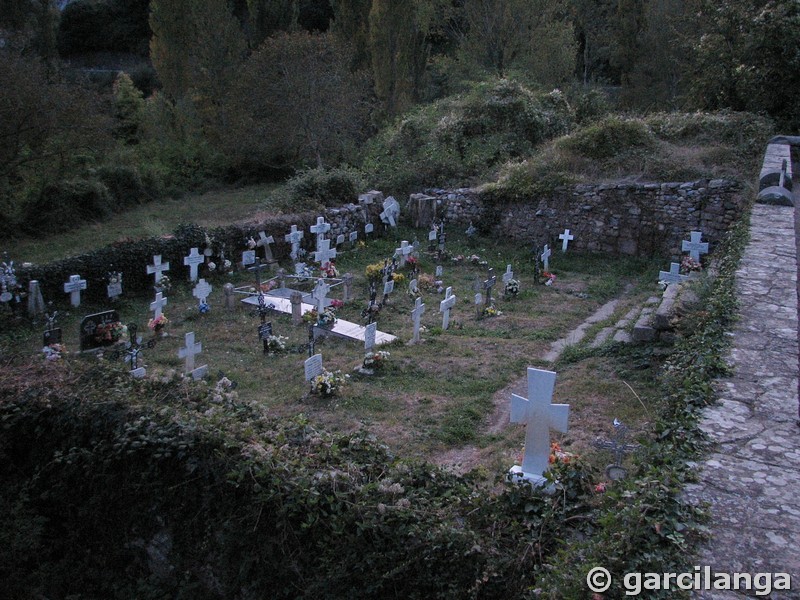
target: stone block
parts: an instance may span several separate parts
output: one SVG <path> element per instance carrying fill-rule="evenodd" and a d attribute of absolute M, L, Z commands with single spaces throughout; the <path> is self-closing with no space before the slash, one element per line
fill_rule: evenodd
<path fill-rule="evenodd" d="M 656 340 L 656 331 L 652 325 L 652 316 L 653 310 L 650 308 L 644 308 L 641 313 L 639 318 L 636 323 L 633 330 L 632 338 L 634 342 L 651 342 Z"/>
<path fill-rule="evenodd" d="M 675 309 L 676 303 L 681 285 L 668 285 L 662 297 L 660 305 L 656 311 L 651 325 L 657 330 L 667 330 L 672 329 L 671 320 L 675 314 Z"/>

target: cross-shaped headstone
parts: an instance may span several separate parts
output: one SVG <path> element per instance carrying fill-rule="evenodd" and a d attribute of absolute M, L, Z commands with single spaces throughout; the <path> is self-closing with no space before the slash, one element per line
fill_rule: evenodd
<path fill-rule="evenodd" d="M 623 457 L 627 454 L 637 449 L 640 445 L 626 443 L 628 430 L 626 426 L 616 418 L 613 422 L 614 428 L 614 436 L 609 440 L 596 439 L 593 444 L 596 448 L 610 450 L 614 456 L 614 463 L 606 467 L 606 474 L 610 479 L 615 480 L 624 478 L 627 473 L 626 469 L 621 465 Z"/>
<path fill-rule="evenodd" d="M 396 248 L 394 256 L 399 257 L 399 265 L 401 268 L 406 265 L 407 258 L 413 251 L 413 246 L 409 245 L 408 241 L 403 240 L 399 248 Z"/>
<path fill-rule="evenodd" d="M 413 330 L 412 343 L 418 343 L 420 339 L 420 321 L 421 317 L 425 310 L 425 304 L 422 303 L 421 298 L 417 297 L 415 302 L 415 306 L 411 313 L 413 320 Z"/>
<path fill-rule="evenodd" d="M 317 251 L 314 252 L 314 261 L 322 264 L 330 261 L 337 256 L 337 252 L 335 248 L 334 249 L 330 248 L 330 239 L 324 239 L 319 242 Z"/>
<path fill-rule="evenodd" d="M 365 328 L 364 338 L 365 348 L 365 352 L 370 352 L 375 345 L 377 328 L 377 323 L 373 322 L 368 324 Z"/>
<path fill-rule="evenodd" d="M 321 316 L 326 306 L 327 295 L 331 288 L 331 286 L 325 283 L 324 279 L 320 278 L 311 294 L 312 298 L 317 301 L 317 315 Z"/>
<path fill-rule="evenodd" d="M 298 230 L 296 225 L 292 225 L 291 228 L 290 233 L 285 235 L 284 238 L 287 243 L 291 243 L 292 248 L 290 254 L 291 260 L 296 260 L 301 241 L 305 233 L 301 230 Z"/>
<path fill-rule="evenodd" d="M 274 243 L 274 240 L 272 236 L 267 236 L 265 231 L 259 231 L 259 241 L 255 243 L 257 247 L 264 247 L 265 261 L 268 263 L 274 263 L 275 261 L 271 249 L 270 244 Z"/>
<path fill-rule="evenodd" d="M 198 266 L 204 263 L 206 257 L 198 252 L 198 248 L 194 247 L 190 249 L 189 255 L 183 258 L 183 264 L 190 267 L 190 281 L 197 281 L 198 275 Z"/>
<path fill-rule="evenodd" d="M 163 311 L 163 307 L 167 305 L 168 301 L 167 298 L 163 297 L 162 292 L 157 292 L 154 301 L 149 305 L 151 311 L 154 311 L 154 319 L 158 319 L 162 315 Z"/>
<path fill-rule="evenodd" d="M 445 294 L 445 298 L 440 303 L 440 312 L 443 313 L 442 329 L 447 330 L 449 326 L 450 311 L 454 306 L 456 302 L 456 296 L 452 292 L 452 287 L 447 287 Z"/>
<path fill-rule="evenodd" d="M 675 283 L 679 283 L 688 279 L 688 276 L 680 274 L 680 264 L 672 262 L 670 268 L 670 272 L 662 271 L 659 272 L 659 280 L 667 283 L 668 284 Z"/>
<path fill-rule="evenodd" d="M 82 280 L 79 275 L 70 275 L 69 281 L 64 284 L 64 292 L 70 294 L 71 305 L 74 307 L 80 306 L 80 294 L 81 290 L 85 290 L 87 288 L 87 284 L 86 280 Z"/>
<path fill-rule="evenodd" d="M 383 211 L 379 215 L 383 223 L 389 224 L 392 228 L 397 226 L 396 221 L 400 213 L 400 208 L 398 203 L 393 196 L 389 196 L 383 203 Z"/>
<path fill-rule="evenodd" d="M 318 217 L 316 224 L 310 227 L 311 232 L 317 235 L 317 248 L 321 240 L 324 239 L 324 235 L 331 229 L 331 225 L 328 223 L 326 223 L 324 217 Z"/>
<path fill-rule="evenodd" d="M 562 252 L 566 252 L 568 245 L 569 241 L 573 240 L 574 236 L 570 234 L 570 230 L 566 228 L 563 233 L 558 236 L 561 241 L 562 239 Z"/>
<path fill-rule="evenodd" d="M 543 264 L 544 271 L 549 271 L 549 258 L 552 253 L 548 245 L 545 245 L 543 251 L 541 255 L 541 259 Z"/>
<path fill-rule="evenodd" d="M 207 364 L 195 369 L 195 356 L 203 351 L 201 342 L 195 342 L 195 336 L 194 332 L 189 332 L 185 334 L 185 347 L 178 350 L 178 356 L 185 359 L 185 374 L 192 376 L 196 380 L 202 378 L 207 371 Z"/>
<path fill-rule="evenodd" d="M 526 423 L 526 434 L 524 454 L 521 466 L 514 466 L 511 470 L 512 475 L 530 482 L 535 486 L 543 485 L 547 480 L 543 476 L 549 465 L 550 447 L 550 428 L 566 434 L 568 427 L 569 404 L 551 404 L 556 375 L 555 372 L 529 368 L 527 369 L 528 399 L 512 393 L 511 404 L 511 423 Z"/>
<path fill-rule="evenodd" d="M 310 382 L 317 376 L 323 373 L 322 354 L 317 354 L 308 358 L 304 363 L 305 380 Z"/>
<path fill-rule="evenodd" d="M 496 277 L 493 268 L 490 268 L 489 270 L 487 279 L 483 283 L 483 288 L 486 292 L 486 296 L 485 303 L 488 307 L 491 303 L 491 295 L 493 286 L 496 284 Z"/>
<path fill-rule="evenodd" d="M 202 304 L 207 302 L 207 299 L 213 289 L 213 287 L 205 281 L 205 279 L 201 278 L 193 290 L 193 296 Z"/>
<path fill-rule="evenodd" d="M 155 283 L 157 286 L 163 275 L 163 272 L 169 270 L 169 262 L 165 263 L 162 263 L 162 255 L 154 255 L 153 260 L 153 265 L 147 265 L 146 270 L 147 274 L 153 274 L 155 277 Z"/>
<path fill-rule="evenodd" d="M 702 232 L 692 231 L 690 234 L 690 241 L 682 240 L 682 251 L 688 251 L 692 259 L 699 262 L 701 254 L 707 254 L 709 250 L 709 244 L 701 242 L 702 236 Z"/>
<path fill-rule="evenodd" d="M 514 279 L 514 273 L 512 269 L 512 265 L 508 263 L 506 272 L 503 274 L 502 279 L 503 283 L 506 284 L 511 280 Z"/>

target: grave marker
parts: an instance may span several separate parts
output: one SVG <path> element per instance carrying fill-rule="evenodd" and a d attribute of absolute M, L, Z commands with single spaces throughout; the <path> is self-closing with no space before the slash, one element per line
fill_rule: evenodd
<path fill-rule="evenodd" d="M 308 358 L 304 363 L 305 380 L 310 382 L 317 376 L 323 373 L 322 354 L 317 354 Z"/>
<path fill-rule="evenodd" d="M 376 339 L 377 326 L 377 322 L 373 322 L 366 325 L 364 335 L 365 351 L 370 352 L 374 348 Z"/>
<path fill-rule="evenodd" d="M 514 279 L 514 273 L 512 270 L 512 265 L 508 263 L 506 272 L 503 274 L 502 279 L 503 283 L 506 284 L 511 280 Z"/>
<path fill-rule="evenodd" d="M 311 294 L 312 298 L 317 301 L 317 312 L 318 318 L 321 318 L 323 312 L 326 306 L 327 295 L 331 288 L 322 278 L 320 278 Z"/>
<path fill-rule="evenodd" d="M 299 250 L 301 241 L 305 233 L 301 230 L 298 230 L 296 225 L 292 225 L 291 228 L 290 233 L 285 235 L 284 238 L 287 243 L 291 243 L 292 249 L 291 247 L 290 258 L 295 261 L 298 257 L 298 250 Z"/>
<path fill-rule="evenodd" d="M 247 250 L 242 252 L 242 264 L 246 269 L 250 265 L 255 264 L 257 259 L 255 250 Z"/>
<path fill-rule="evenodd" d="M 366 223 L 365 226 L 365 234 L 369 234 L 373 233 L 374 229 L 374 227 L 372 223 Z"/>
<path fill-rule="evenodd" d="M 203 351 L 201 342 L 195 342 L 195 336 L 194 332 L 189 332 L 185 334 L 185 347 L 178 349 L 178 357 L 185 359 L 185 375 L 191 375 L 194 380 L 198 380 L 205 376 L 208 369 L 207 365 L 195 368 L 195 356 Z"/>
<path fill-rule="evenodd" d="M 482 294 L 479 292 L 474 295 L 474 302 L 476 310 L 476 319 L 480 319 L 483 313 L 483 299 Z"/>
<path fill-rule="evenodd" d="M 337 247 L 345 242 L 345 235 L 343 234 L 339 234 L 336 239 L 336 245 Z"/>
<path fill-rule="evenodd" d="M 314 261 L 322 264 L 329 262 L 337 256 L 337 250 L 330 248 L 330 239 L 324 239 L 319 242 L 317 251 L 314 252 Z"/>
<path fill-rule="evenodd" d="M 349 241 L 351 245 L 354 245 L 358 238 L 358 232 L 356 231 L 351 231 L 349 235 Z"/>
<path fill-rule="evenodd" d="M 153 319 L 158 319 L 163 313 L 163 307 L 167 305 L 168 301 L 167 298 L 163 297 L 162 291 L 155 294 L 155 300 L 150 305 L 150 310 L 154 312 L 154 316 Z"/>
<path fill-rule="evenodd" d="M 74 307 L 80 306 L 80 291 L 87 289 L 87 284 L 86 280 L 82 280 L 79 275 L 70 275 L 69 281 L 64 284 L 64 292 L 70 294 L 71 305 Z"/>
<path fill-rule="evenodd" d="M 397 226 L 397 219 L 400 213 L 400 207 L 394 196 L 390 196 L 383 202 L 383 211 L 379 215 L 382 222 L 389 225 L 394 228 Z"/>
<path fill-rule="evenodd" d="M 263 247 L 265 257 L 265 261 L 268 265 L 275 262 L 271 249 L 270 244 L 274 243 L 274 240 L 272 236 L 267 236 L 265 231 L 259 231 L 259 241 L 255 243 L 257 247 Z"/>
<path fill-rule="evenodd" d="M 169 270 L 169 262 L 165 263 L 162 263 L 162 255 L 153 255 L 153 265 L 147 265 L 146 270 L 147 274 L 153 274 L 155 278 L 155 285 L 158 285 L 160 281 L 163 276 L 163 272 Z"/>
<path fill-rule="evenodd" d="M 45 305 L 38 280 L 31 280 L 29 283 L 27 312 L 30 317 L 34 317 L 45 312 Z"/>
<path fill-rule="evenodd" d="M 310 227 L 310 231 L 317 235 L 317 248 L 327 232 L 331 229 L 331 225 L 328 223 L 326 223 L 324 217 L 318 217 L 316 224 Z"/>
<path fill-rule="evenodd" d="M 693 231 L 690 234 L 690 241 L 682 240 L 682 251 L 686 252 L 688 251 L 692 259 L 700 263 L 700 254 L 707 254 L 709 250 L 709 244 L 701 242 L 703 232 Z"/>
<path fill-rule="evenodd" d="M 183 258 L 183 264 L 190 267 L 190 281 L 197 281 L 198 275 L 198 267 L 205 262 L 205 256 L 200 254 L 197 247 L 192 247 L 190 251 L 189 255 Z"/>
<path fill-rule="evenodd" d="M 207 304 L 207 299 L 214 287 L 209 284 L 203 279 L 201 278 L 198 283 L 193 290 L 193 296 L 198 299 L 200 304 Z"/>
<path fill-rule="evenodd" d="M 488 272 L 488 277 L 483 283 L 483 288 L 486 292 L 486 296 L 485 303 L 488 307 L 491 303 L 491 297 L 492 289 L 496 283 L 497 278 L 495 276 L 493 268 L 490 268 Z"/>
<path fill-rule="evenodd" d="M 568 427 L 569 404 L 551 404 L 555 380 L 557 373 L 528 367 L 527 371 L 528 399 L 512 393 L 510 422 L 526 424 L 525 446 L 522 466 L 513 466 L 510 472 L 511 477 L 530 482 L 535 487 L 546 484 L 544 473 L 548 469 L 550 453 L 550 428 L 566 434 Z"/>
<path fill-rule="evenodd" d="M 122 293 L 122 272 L 113 272 L 108 274 L 109 276 L 109 282 L 107 285 L 107 294 L 108 298 L 112 300 L 116 300 Z"/>
<path fill-rule="evenodd" d="M 456 296 L 452 292 L 452 287 L 448 287 L 445 292 L 445 298 L 440 303 L 440 312 L 443 314 L 442 329 L 447 330 L 449 326 L 450 312 L 456 302 Z"/>
<path fill-rule="evenodd" d="M 408 241 L 403 240 L 400 247 L 395 249 L 394 256 L 399 257 L 400 260 L 399 265 L 401 268 L 405 266 L 408 257 L 413 251 L 413 246 L 409 245 Z"/>
<path fill-rule="evenodd" d="M 541 259 L 543 264 L 544 271 L 549 271 L 549 258 L 552 253 L 548 245 L 546 244 L 541 255 Z"/>
<path fill-rule="evenodd" d="M 46 317 L 47 323 L 45 332 L 43 334 L 43 346 L 47 346 L 54 344 L 61 343 L 62 339 L 62 329 L 55 327 L 55 323 L 58 312 L 54 311 L 52 314 L 46 313 Z"/>
<path fill-rule="evenodd" d="M 343 286 L 343 301 L 348 302 L 353 299 L 353 291 L 352 291 L 354 279 L 354 275 L 351 273 L 345 273 L 342 278 Z"/>
<path fill-rule="evenodd" d="M 561 241 L 562 239 L 562 252 L 566 252 L 568 245 L 569 241 L 573 240 L 574 236 L 570 234 L 570 230 L 566 228 L 563 233 L 558 236 Z"/>
<path fill-rule="evenodd" d="M 441 277 L 443 274 L 443 268 L 441 265 L 437 265 L 435 271 L 435 276 L 437 277 Z"/>
<path fill-rule="evenodd" d="M 423 304 L 420 297 L 418 297 L 415 302 L 415 306 L 411 313 L 413 320 L 413 330 L 412 343 L 418 343 L 420 340 L 420 321 L 421 317 L 425 310 L 425 304 Z"/>
<path fill-rule="evenodd" d="M 113 310 L 109 310 L 87 316 L 82 319 L 79 332 L 80 340 L 80 352 L 91 350 L 108 346 L 114 343 L 116 340 L 98 340 L 96 337 L 98 327 L 113 323 L 119 322 L 119 315 L 117 311 Z"/>
<path fill-rule="evenodd" d="M 662 271 L 659 272 L 659 280 L 668 283 L 666 284 L 679 283 L 688 280 L 689 276 L 680 274 L 680 264 L 672 262 L 670 268 L 670 272 Z"/>
<path fill-rule="evenodd" d="M 226 310 L 234 310 L 236 305 L 234 293 L 235 293 L 235 289 L 232 283 L 227 283 L 223 286 L 224 298 L 224 306 Z"/>
<path fill-rule="evenodd" d="M 292 313 L 292 323 L 296 326 L 302 322 L 302 293 L 298 291 L 293 291 L 290 296 L 290 300 Z"/>

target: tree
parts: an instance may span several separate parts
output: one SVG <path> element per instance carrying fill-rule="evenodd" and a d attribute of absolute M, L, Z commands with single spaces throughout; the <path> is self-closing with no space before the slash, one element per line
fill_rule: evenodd
<path fill-rule="evenodd" d="M 618 0 L 616 13 L 611 62 L 618 70 L 621 84 L 625 87 L 630 86 L 630 76 L 637 62 L 642 55 L 642 34 L 646 26 L 645 17 L 645 0 Z"/>
<path fill-rule="evenodd" d="M 570 12 L 578 44 L 577 63 L 577 74 L 584 84 L 608 80 L 610 76 L 609 63 L 611 51 L 612 35 L 612 17 L 615 13 L 615 0 L 570 0 Z"/>
<path fill-rule="evenodd" d="M 350 72 L 351 50 L 342 46 L 332 34 L 313 34 L 299 32 L 278 34 L 271 37 L 248 59 L 229 98 L 227 110 L 231 116 L 231 125 L 226 139 L 229 153 L 237 158 L 240 165 L 254 162 L 278 168 L 309 163 L 322 167 L 327 163 L 345 158 L 353 146 L 364 139 L 369 117 L 368 82 L 364 74 Z"/>
<path fill-rule="evenodd" d="M 297 29 L 300 10 L 300 0 L 246 0 L 247 10 L 247 26 L 249 43 L 252 48 L 258 48 L 268 36 L 284 31 L 293 31 Z"/>
<path fill-rule="evenodd" d="M 334 18 L 331 30 L 342 42 L 349 43 L 353 49 L 353 68 L 357 70 L 370 67 L 370 58 L 368 45 L 369 31 L 369 14 L 373 0 L 333 0 Z"/>

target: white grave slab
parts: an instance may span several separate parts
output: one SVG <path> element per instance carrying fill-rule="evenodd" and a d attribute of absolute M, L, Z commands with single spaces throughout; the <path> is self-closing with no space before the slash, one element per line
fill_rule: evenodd
<path fill-rule="evenodd" d="M 87 289 L 87 284 L 86 280 L 81 279 L 79 275 L 70 275 L 68 282 L 64 283 L 64 292 L 70 294 L 71 305 L 74 307 L 80 306 L 80 291 Z"/>
<path fill-rule="evenodd" d="M 566 252 L 568 245 L 569 241 L 573 240 L 575 236 L 571 235 L 571 234 L 569 229 L 565 229 L 563 233 L 558 236 L 561 241 L 562 239 L 562 252 Z"/>
<path fill-rule="evenodd" d="M 440 302 L 440 312 L 443 314 L 442 329 L 447 330 L 449 326 L 450 311 L 456 303 L 456 296 L 452 292 L 452 287 L 447 287 L 445 294 L 445 299 Z"/>
<path fill-rule="evenodd" d="M 701 242 L 703 232 L 693 231 L 690 234 L 690 241 L 682 240 L 682 251 L 688 252 L 693 260 L 700 262 L 700 254 L 707 254 L 709 251 L 709 244 Z"/>
<path fill-rule="evenodd" d="M 310 382 L 317 376 L 323 374 L 323 369 L 322 354 L 317 354 L 305 360 L 304 365 L 305 380 Z"/>
<path fill-rule="evenodd" d="M 183 264 L 190 267 L 190 281 L 197 281 L 198 275 L 198 267 L 205 262 L 205 256 L 199 253 L 198 248 L 191 248 L 189 255 L 183 258 Z"/>
<path fill-rule="evenodd" d="M 344 234 L 339 234 L 336 239 L 336 245 L 338 246 L 344 243 L 346 239 Z"/>

